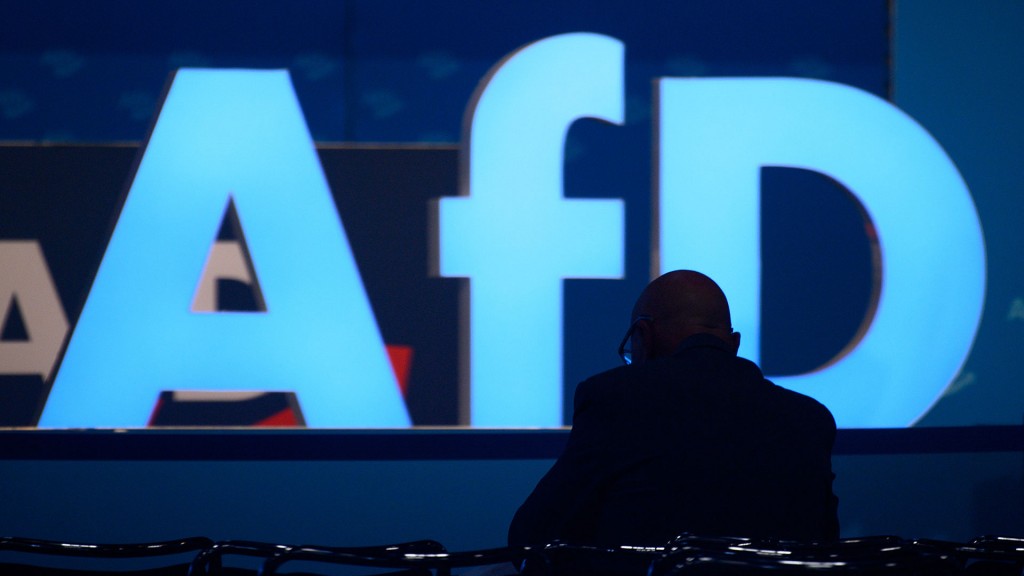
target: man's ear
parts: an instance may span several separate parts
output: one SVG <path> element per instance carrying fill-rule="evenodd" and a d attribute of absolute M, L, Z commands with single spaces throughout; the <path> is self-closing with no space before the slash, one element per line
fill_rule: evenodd
<path fill-rule="evenodd" d="M 731 344 L 732 344 L 734 351 L 738 352 L 741 340 L 741 334 L 738 332 L 732 332 L 730 335 Z"/>
<path fill-rule="evenodd" d="M 644 362 L 652 359 L 656 354 L 654 349 L 655 343 L 655 337 L 651 326 L 649 322 L 645 320 L 641 320 L 637 325 L 633 333 L 634 343 L 633 350 L 634 362 Z"/>

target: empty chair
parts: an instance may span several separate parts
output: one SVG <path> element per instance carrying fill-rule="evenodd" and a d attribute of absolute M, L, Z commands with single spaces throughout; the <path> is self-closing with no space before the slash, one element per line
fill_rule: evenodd
<path fill-rule="evenodd" d="M 325 574 L 327 569 L 340 566 L 361 568 L 359 574 L 386 574 L 408 576 L 449 576 L 457 571 L 468 569 L 484 569 L 492 566 L 497 571 L 511 572 L 530 551 L 499 548 L 460 552 L 398 552 L 380 553 L 370 549 L 337 548 L 314 546 L 295 547 L 264 562 L 258 576 L 268 576 L 286 574 L 285 565 L 302 562 L 303 574 Z M 310 571 L 309 566 L 322 565 L 325 571 Z"/>
<path fill-rule="evenodd" d="M 651 571 L 652 576 L 751 576 L 758 572 L 765 572 L 775 576 L 807 576 L 824 573 L 857 576 L 952 576 L 957 573 L 957 565 L 947 555 L 926 550 L 895 537 L 880 536 L 825 542 L 797 542 L 757 540 L 739 541 L 728 543 L 712 540 L 709 545 L 685 545 L 677 548 L 655 563 Z"/>
<path fill-rule="evenodd" d="M 653 562 L 665 554 L 667 547 L 637 546 L 625 546 L 605 547 L 567 544 L 559 542 L 555 542 L 542 547 L 530 548 L 530 555 L 525 555 L 522 564 L 522 576 L 646 576 Z"/>
<path fill-rule="evenodd" d="M 254 574 L 264 560 L 289 549 L 290 546 L 253 541 L 233 540 L 216 542 L 198 554 L 189 567 L 188 576 L 234 575 L 249 574 Z M 257 559 L 251 566 L 237 566 L 225 567 L 223 560 L 225 556 L 239 556 Z"/>
<path fill-rule="evenodd" d="M 1024 572 L 1024 538 L 1001 536 L 985 536 L 971 540 L 969 544 L 927 539 L 913 541 L 916 545 L 924 549 L 940 551 L 954 559 L 964 576 L 1021 576 Z"/>
<path fill-rule="evenodd" d="M 125 544 L 110 544 L 76 543 L 13 537 L 0 538 L 0 575 L 33 576 L 37 575 L 64 576 L 110 574 L 148 576 L 185 576 L 192 561 L 198 553 L 212 545 L 212 540 L 200 536 L 167 541 Z"/>
<path fill-rule="evenodd" d="M 252 541 L 235 540 L 216 542 L 201 553 L 194 559 L 188 576 L 214 576 L 218 575 L 231 576 L 246 574 L 255 574 L 263 563 L 269 559 L 303 547 Z M 375 546 L 336 548 L 331 549 L 357 555 L 378 556 L 391 556 L 418 553 L 441 553 L 446 550 L 441 543 L 433 540 L 421 540 L 403 543 Z M 223 558 L 227 556 L 239 556 L 257 560 L 247 564 L 226 566 Z"/>

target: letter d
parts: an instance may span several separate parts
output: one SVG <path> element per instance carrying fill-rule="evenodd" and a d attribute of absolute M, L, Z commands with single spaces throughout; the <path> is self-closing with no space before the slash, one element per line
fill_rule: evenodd
<path fill-rule="evenodd" d="M 732 302 L 734 326 L 745 334 L 741 355 L 758 360 L 760 324 L 760 168 L 768 165 L 813 170 L 839 181 L 859 199 L 878 231 L 881 256 L 881 277 L 876 314 L 859 343 L 820 370 L 796 376 L 772 378 L 779 384 L 814 397 L 829 407 L 841 427 L 901 427 L 910 425 L 926 413 L 958 373 L 969 352 L 981 316 L 985 289 L 985 252 L 980 224 L 969 191 L 952 161 L 923 127 L 890 103 L 852 87 L 822 81 L 780 78 L 738 79 L 660 79 L 659 192 L 655 200 L 661 272 L 683 267 L 701 270 L 719 281 Z"/>

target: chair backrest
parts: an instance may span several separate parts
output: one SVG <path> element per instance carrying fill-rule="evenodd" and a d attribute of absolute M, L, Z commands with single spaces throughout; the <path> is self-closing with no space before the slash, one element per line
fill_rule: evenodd
<path fill-rule="evenodd" d="M 260 567 L 259 576 L 272 576 L 282 574 L 282 568 L 288 563 L 303 562 L 305 566 L 313 564 L 370 568 L 374 574 L 383 574 L 407 576 L 449 576 L 457 569 L 507 565 L 508 569 L 514 571 L 525 552 L 508 548 L 499 548 L 459 552 L 411 552 L 407 550 L 390 550 L 383 553 L 370 549 L 337 548 L 314 546 L 302 546 L 293 548 L 269 559 Z M 305 568 L 303 574 L 311 574 Z"/>
<path fill-rule="evenodd" d="M 938 551 L 953 558 L 964 576 L 1024 576 L 1024 538 L 1004 536 L 983 536 L 966 543 L 961 543 L 929 539 L 915 540 L 914 544 L 925 550 Z"/>
<path fill-rule="evenodd" d="M 667 547 L 632 546 L 598 547 L 555 542 L 542 547 L 530 548 L 528 554 L 524 553 L 521 568 L 522 576 L 646 576 L 652 564 L 666 553 Z"/>
<path fill-rule="evenodd" d="M 256 574 L 262 564 L 274 557 L 286 554 L 293 550 L 318 547 L 286 545 L 254 541 L 233 540 L 216 542 L 196 556 L 189 570 L 189 576 L 213 576 L 243 573 Z M 446 550 L 441 543 L 433 540 L 419 540 L 410 542 L 373 546 L 334 548 L 329 549 L 350 554 L 387 557 L 404 554 L 423 553 L 442 553 Z M 235 566 L 227 567 L 224 563 L 225 556 L 239 556 L 258 560 L 243 567 Z"/>
<path fill-rule="evenodd" d="M 958 573 L 958 565 L 947 554 L 922 548 L 897 537 L 878 536 L 827 542 L 799 542 L 752 540 L 728 543 L 713 541 L 702 546 L 691 543 L 672 550 L 652 566 L 651 576 L 751 576 L 758 572 L 765 572 L 775 576 L 809 576 L 823 574 L 850 576 L 952 576 Z"/>
<path fill-rule="evenodd" d="M 264 560 L 289 549 L 289 546 L 255 541 L 235 540 L 217 542 L 200 552 L 191 563 L 188 570 L 188 576 L 200 576 L 223 575 L 229 573 L 241 573 L 246 572 L 254 574 Z M 223 560 L 225 556 L 241 556 L 258 560 L 249 569 L 243 568 L 237 568 L 225 569 Z"/>
<path fill-rule="evenodd" d="M 93 575 L 114 573 L 127 575 L 168 576 L 185 576 L 194 557 L 213 543 L 211 539 L 203 537 L 192 537 L 168 541 L 122 544 L 77 543 L 15 537 L 2 537 L 0 541 L 0 575 L 13 574 L 28 576 L 39 574 L 54 575 Z"/>

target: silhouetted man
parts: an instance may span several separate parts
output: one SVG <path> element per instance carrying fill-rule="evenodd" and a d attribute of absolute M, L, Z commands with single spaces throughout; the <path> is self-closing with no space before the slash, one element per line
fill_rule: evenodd
<path fill-rule="evenodd" d="M 733 331 L 727 299 L 715 282 L 696 271 L 674 271 L 657 278 L 646 287 L 633 308 L 632 322 L 619 351 L 627 365 L 591 377 L 577 386 L 572 430 L 565 451 L 516 513 L 509 530 L 510 545 L 542 544 L 557 540 L 572 543 L 607 545 L 662 545 L 681 533 L 715 536 L 773 537 L 796 540 L 826 540 L 838 538 L 837 500 L 832 491 L 831 451 L 836 429 L 832 414 L 816 400 L 771 384 L 754 363 L 736 356 L 741 336 Z"/>

